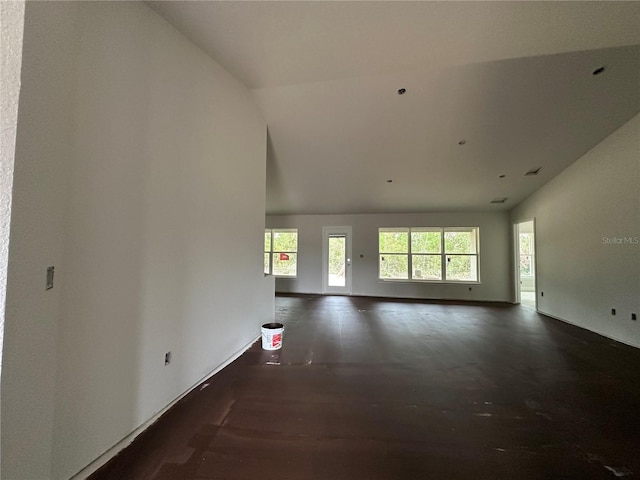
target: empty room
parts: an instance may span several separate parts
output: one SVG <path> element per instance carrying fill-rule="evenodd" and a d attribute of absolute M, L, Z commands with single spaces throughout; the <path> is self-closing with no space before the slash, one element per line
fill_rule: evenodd
<path fill-rule="evenodd" d="M 2 155 L 0 209 L 0 478 L 5 480 L 418 479 L 589 479 L 634 478 L 640 475 L 640 13 L 640 2 L 206 1 L 1 1 Z"/>

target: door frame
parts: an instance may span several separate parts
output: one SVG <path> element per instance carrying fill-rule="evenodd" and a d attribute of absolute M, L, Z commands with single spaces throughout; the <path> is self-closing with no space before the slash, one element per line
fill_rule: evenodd
<path fill-rule="evenodd" d="M 352 228 L 351 226 L 322 226 L 322 290 L 324 294 L 343 295 L 351 295 L 352 293 Z M 346 261 L 345 270 L 345 287 L 328 286 L 328 253 L 329 239 L 330 235 L 345 235 L 346 239 L 345 246 Z"/>
<path fill-rule="evenodd" d="M 513 251 L 514 255 L 514 282 L 515 292 L 514 304 L 521 304 L 521 280 L 519 264 L 520 266 L 520 243 L 519 239 L 520 229 L 520 224 L 525 223 L 532 222 L 533 244 L 533 260 L 534 282 L 534 289 L 535 293 L 534 300 L 536 312 L 538 309 L 538 273 L 537 262 L 538 256 L 537 245 L 536 222 L 535 217 L 518 220 L 513 223 L 513 241 L 514 247 Z"/>

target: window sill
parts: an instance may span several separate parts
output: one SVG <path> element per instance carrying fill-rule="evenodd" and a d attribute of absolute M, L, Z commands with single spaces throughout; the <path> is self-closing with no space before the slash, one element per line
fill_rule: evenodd
<path fill-rule="evenodd" d="M 480 285 L 483 283 L 480 281 L 464 281 L 442 280 L 419 280 L 415 279 L 411 280 L 407 279 L 382 279 L 378 278 L 378 283 L 392 283 L 396 284 L 400 283 L 413 284 L 424 284 L 447 285 Z"/>

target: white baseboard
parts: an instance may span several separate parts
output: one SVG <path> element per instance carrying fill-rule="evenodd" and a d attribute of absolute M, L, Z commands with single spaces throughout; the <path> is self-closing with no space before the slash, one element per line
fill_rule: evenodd
<path fill-rule="evenodd" d="M 489 299 L 485 298 L 481 299 L 465 298 L 439 297 L 396 296 L 364 294 L 357 293 L 345 294 L 331 293 L 311 292 L 275 291 L 276 297 L 280 294 L 287 295 L 316 296 L 339 296 L 352 297 L 373 298 L 377 298 L 393 300 L 414 300 L 419 301 L 423 300 L 430 301 L 455 301 L 475 303 L 496 303 L 515 304 L 515 302 L 508 300 Z"/>
<path fill-rule="evenodd" d="M 627 339 L 619 338 L 615 336 L 596 330 L 591 329 L 567 319 L 547 313 L 541 310 L 537 312 L 543 315 L 563 322 L 577 327 L 591 332 L 614 341 L 636 348 L 640 348 L 640 343 L 632 343 Z"/>
<path fill-rule="evenodd" d="M 258 335 L 255 339 L 251 341 L 213 370 L 204 376 L 161 410 L 93 461 L 79 472 L 72 476 L 69 480 L 85 480 L 118 454 L 121 451 L 128 446 L 141 434 L 154 423 L 171 408 L 192 391 L 204 381 L 217 373 L 237 359 L 251 347 L 262 335 Z"/>

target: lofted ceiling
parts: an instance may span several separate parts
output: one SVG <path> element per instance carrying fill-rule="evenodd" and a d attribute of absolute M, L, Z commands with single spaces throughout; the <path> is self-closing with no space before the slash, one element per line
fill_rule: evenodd
<path fill-rule="evenodd" d="M 164 1 L 147 3 L 251 90 L 268 123 L 267 214 L 359 213 L 510 210 L 640 111 L 640 2 L 543 2 L 301 1 L 293 2 L 259 1 Z M 541 167 L 537 175 L 524 176 L 528 170 Z M 491 204 L 492 200 L 505 198 L 505 203 Z M 603 66 L 602 74 L 592 73 Z"/>

